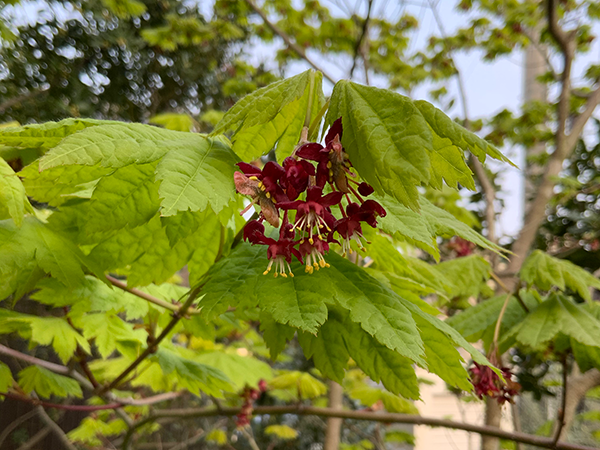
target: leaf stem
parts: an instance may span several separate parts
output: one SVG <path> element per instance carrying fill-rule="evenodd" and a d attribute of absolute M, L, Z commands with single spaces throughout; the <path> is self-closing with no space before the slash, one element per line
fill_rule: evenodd
<path fill-rule="evenodd" d="M 553 439 L 553 443 L 556 444 L 559 440 L 565 425 L 565 414 L 567 399 L 567 386 L 568 382 L 567 359 L 567 355 L 563 354 L 561 359 L 562 367 L 562 402 L 561 407 L 558 412 L 557 423 L 555 433 Z"/>
<path fill-rule="evenodd" d="M 311 140 L 316 140 L 315 132 L 316 132 L 322 119 L 330 104 L 330 99 L 327 99 L 327 100 L 317 115 L 313 120 L 309 128 L 308 133 L 308 138 Z"/>
<path fill-rule="evenodd" d="M 498 340 L 501 327 L 502 320 L 506 310 L 509 302 L 512 296 L 510 291 L 507 295 L 499 315 L 496 324 L 492 344 L 493 348 L 497 350 L 498 348 Z"/>
<path fill-rule="evenodd" d="M 315 73 L 312 69 L 309 74 L 309 88 L 307 106 L 304 125 L 304 128 L 309 128 L 311 124 L 311 120 L 313 101 L 314 97 L 315 81 Z"/>

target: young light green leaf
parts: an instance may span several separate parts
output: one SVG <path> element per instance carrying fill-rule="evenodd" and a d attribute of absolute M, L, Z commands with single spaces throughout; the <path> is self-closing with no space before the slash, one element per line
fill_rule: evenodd
<path fill-rule="evenodd" d="M 118 316 L 114 314 L 96 313 L 83 315 L 74 321 L 77 326 L 82 329 L 84 337 L 88 340 L 95 339 L 96 346 L 102 358 L 107 358 L 117 349 L 117 342 L 127 341 L 139 345 L 145 344 L 147 339 L 147 333 L 141 329 L 134 330 L 133 325 L 124 321 Z"/>
<path fill-rule="evenodd" d="M 221 371 L 201 363 L 179 356 L 175 351 L 161 347 L 150 359 L 157 361 L 165 375 L 174 374 L 179 384 L 197 396 L 202 392 L 215 397 L 222 398 L 222 390 L 232 391 L 232 388 L 227 377 Z"/>
<path fill-rule="evenodd" d="M 489 263 L 479 255 L 468 255 L 470 256 L 460 257 L 440 263 L 436 268 L 454 283 L 455 288 L 452 292 L 452 297 L 479 297 L 482 284 L 490 278 L 491 268 Z"/>
<path fill-rule="evenodd" d="M 19 384 L 23 391 L 28 394 L 35 391 L 37 395 L 43 398 L 49 398 L 53 396 L 65 398 L 71 396 L 78 398 L 82 398 L 82 393 L 81 388 L 75 380 L 62 375 L 57 374 L 39 366 L 29 366 L 19 372 L 18 376 Z"/>
<path fill-rule="evenodd" d="M 169 113 L 164 113 L 153 116 L 149 119 L 149 123 L 152 124 L 159 125 L 167 129 L 175 131 L 189 132 L 193 130 L 196 124 L 195 120 L 187 114 Z"/>
<path fill-rule="evenodd" d="M 85 189 L 113 171 L 112 169 L 98 166 L 87 166 L 79 165 L 59 166 L 40 172 L 39 169 L 39 160 L 36 161 L 24 168 L 19 174 L 23 181 L 28 196 L 32 197 L 39 202 L 47 203 L 52 206 L 56 207 L 61 205 L 71 198 L 72 196 Z"/>
<path fill-rule="evenodd" d="M 64 318 L 54 317 L 44 317 L 28 316 L 26 320 L 29 324 L 31 328 L 31 340 L 41 345 L 52 345 L 52 346 L 63 363 L 67 363 L 73 355 L 78 345 L 86 352 L 90 353 L 90 347 L 88 341 L 74 329 L 68 323 Z"/>
<path fill-rule="evenodd" d="M 74 244 L 51 230 L 44 224 L 34 217 L 28 215 L 23 222 L 21 228 L 17 228 L 12 220 L 0 221 L 0 272 L 12 278 L 18 276 L 18 273 L 10 273 L 17 268 L 23 269 L 32 262 L 36 262 L 45 272 L 49 273 L 67 286 L 74 287 L 83 282 L 84 276 L 82 265 L 95 269 L 94 265 L 90 262 Z"/>
<path fill-rule="evenodd" d="M 0 145 L 5 145 L 14 147 L 27 148 L 39 147 L 50 148 L 55 146 L 66 137 L 77 132 L 89 127 L 104 125 L 110 125 L 121 124 L 121 122 L 104 120 L 84 119 L 78 119 L 71 118 L 56 122 L 48 122 L 40 124 L 34 124 L 22 126 L 5 128 L 0 129 Z"/>
<path fill-rule="evenodd" d="M 590 288 L 600 289 L 600 280 L 582 268 L 566 260 L 561 260 L 539 250 L 535 250 L 526 259 L 520 272 L 520 276 L 522 280 L 531 285 L 532 284 L 543 290 L 550 290 L 554 285 L 564 291 L 567 288 L 577 292 L 584 300 L 591 301 Z"/>
<path fill-rule="evenodd" d="M 275 436 L 280 439 L 285 440 L 292 440 L 298 438 L 298 431 L 286 425 L 270 425 L 265 428 L 265 434 Z"/>
<path fill-rule="evenodd" d="M 216 126 L 211 135 L 222 134 L 230 130 L 235 130 L 238 132 L 251 127 L 268 122 L 274 119 L 286 105 L 301 97 L 308 85 L 311 77 L 315 77 L 316 73 L 312 70 L 309 70 L 300 74 L 290 78 L 272 83 L 248 95 L 239 101 L 228 111 L 220 122 Z"/>
<path fill-rule="evenodd" d="M 12 218 L 17 226 L 21 226 L 25 213 L 32 213 L 33 209 L 26 195 L 24 186 L 14 171 L 4 159 L 0 158 L 0 220 L 8 218 Z"/>
<path fill-rule="evenodd" d="M 244 161 L 251 161 L 267 153 L 276 146 L 276 153 L 280 161 L 291 154 L 293 150 L 298 143 L 309 103 L 310 90 L 306 89 L 301 97 L 283 106 L 276 116 L 272 120 L 249 127 L 244 126 L 241 130 L 237 131 L 232 138 L 234 152 Z M 317 115 L 323 104 L 322 93 L 322 74 L 318 71 L 315 75 L 315 85 L 312 93 L 311 106 L 311 121 Z"/>
<path fill-rule="evenodd" d="M 0 393 L 4 393 L 8 392 L 10 388 L 12 388 L 14 382 L 10 368 L 4 363 L 0 362 Z"/>
<path fill-rule="evenodd" d="M 269 382 L 269 388 L 274 389 L 290 390 L 300 393 L 302 399 L 307 399 L 316 398 L 326 394 L 327 392 L 327 386 L 308 373 L 297 371 L 283 371 Z"/>
<path fill-rule="evenodd" d="M 260 380 L 268 381 L 273 378 L 273 371 L 269 365 L 255 358 L 241 356 L 237 354 L 221 351 L 213 351 L 194 355 L 194 360 L 207 366 L 209 366 L 222 372 L 232 384 L 235 391 L 241 390 L 247 385 L 256 388 Z"/>

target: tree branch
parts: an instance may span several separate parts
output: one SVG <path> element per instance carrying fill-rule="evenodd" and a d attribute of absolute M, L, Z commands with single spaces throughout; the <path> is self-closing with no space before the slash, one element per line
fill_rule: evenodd
<path fill-rule="evenodd" d="M 493 185 L 488 177 L 482 164 L 477 158 L 470 154 L 469 159 L 470 166 L 481 187 L 485 200 L 485 215 L 487 226 L 487 239 L 493 242 L 496 242 L 496 222 L 495 205 L 496 193 Z M 462 76 L 453 58 L 452 53 L 449 53 L 449 58 L 455 68 L 458 87 L 463 113 L 464 124 L 465 128 L 469 129 L 469 116 L 466 90 Z M 443 38 L 447 37 L 439 12 L 433 0 L 428 0 L 428 3 L 441 34 Z"/>
<path fill-rule="evenodd" d="M 86 389 L 90 391 L 94 390 L 92 384 L 82 375 L 77 372 L 73 371 L 68 367 L 46 361 L 17 351 L 0 344 L 0 353 L 37 366 L 43 367 L 55 373 L 72 377 L 82 385 Z M 153 396 L 140 399 L 128 398 L 118 398 L 111 393 L 107 393 L 107 397 L 119 406 L 139 406 L 150 405 L 174 399 L 179 397 L 185 393 L 185 391 L 180 391 L 176 392 L 169 392 Z"/>
<path fill-rule="evenodd" d="M 368 5 L 367 14 L 363 24 L 360 36 L 355 45 L 354 52 L 353 63 L 349 75 L 349 79 L 352 79 L 354 71 L 356 67 L 357 60 L 360 53 L 360 49 L 364 39 L 367 35 L 369 23 L 371 15 L 373 0 L 368 0 Z M 365 65 L 367 64 L 365 55 L 363 53 L 363 60 L 365 60 Z M 365 67 L 365 73 L 367 70 Z M 366 76 L 368 80 L 368 75 L 366 75 Z"/>
<path fill-rule="evenodd" d="M 126 378 L 132 371 L 152 353 L 157 350 L 158 346 L 177 324 L 187 313 L 188 310 L 196 299 L 201 291 L 201 287 L 197 287 L 191 291 L 186 301 L 178 311 L 174 312 L 171 320 L 156 339 L 156 340 L 149 345 L 127 368 L 108 385 L 99 390 L 99 395 L 102 395 L 118 386 L 120 382 Z"/>
<path fill-rule="evenodd" d="M 567 399 L 568 372 L 567 369 L 567 356 L 563 354 L 562 361 L 562 402 L 561 407 L 558 412 L 557 421 L 555 432 L 553 439 L 554 443 L 558 442 L 561 436 L 565 423 L 565 414 Z"/>
<path fill-rule="evenodd" d="M 285 42 L 288 47 L 289 47 L 303 59 L 311 65 L 315 69 L 321 72 L 325 78 L 335 85 L 336 80 L 330 76 L 321 68 L 308 56 L 303 48 L 293 41 L 291 37 L 281 29 L 277 25 L 270 21 L 264 11 L 260 8 L 251 0 L 244 0 L 262 19 L 267 26 Z"/>
<path fill-rule="evenodd" d="M 256 415 L 279 415 L 286 414 L 309 415 L 324 417 L 333 417 L 356 420 L 363 420 L 387 423 L 402 423 L 456 429 L 523 443 L 545 448 L 560 450 L 595 450 L 594 448 L 582 445 L 564 442 L 553 443 L 553 439 L 519 432 L 510 432 L 494 427 L 477 425 L 435 418 L 404 414 L 342 410 L 297 405 L 293 406 L 257 406 L 252 413 Z M 127 450 L 132 436 L 136 429 L 148 423 L 161 418 L 172 417 L 183 419 L 190 419 L 200 417 L 233 416 L 239 413 L 241 408 L 189 408 L 158 411 L 151 415 L 137 422 L 127 433 L 123 442 L 122 449 Z"/>
<path fill-rule="evenodd" d="M 34 409 L 18 417 L 5 428 L 0 435 L 0 448 L 2 448 L 2 444 L 12 431 L 31 418 L 38 414 L 38 409 Z"/>
<path fill-rule="evenodd" d="M 562 85 L 557 107 L 558 111 L 557 130 L 555 136 L 555 149 L 547 164 L 530 209 L 526 215 L 522 229 L 512 248 L 514 255 L 509 264 L 507 272 L 513 274 L 518 272 L 526 256 L 534 242 L 539 227 L 544 219 L 548 201 L 552 198 L 556 175 L 560 173 L 564 160 L 569 157 L 575 147 L 580 135 L 589 119 L 600 101 L 600 86 L 590 95 L 582 112 L 573 119 L 569 134 L 566 133 L 567 125 L 569 121 L 571 93 L 571 71 L 575 48 L 575 44 L 573 31 L 567 32 L 563 31 L 558 23 L 556 0 L 547 0 L 548 26 L 550 33 L 559 46 L 563 54 L 563 70 L 560 77 Z"/>
<path fill-rule="evenodd" d="M 42 406 L 38 406 L 37 409 L 39 415 L 42 420 L 50 429 L 57 437 L 64 447 L 68 450 L 78 450 L 71 442 L 64 432 L 48 415 Z"/>
<path fill-rule="evenodd" d="M 180 310 L 180 306 L 165 301 L 144 292 L 138 289 L 134 288 L 129 288 L 126 283 L 113 277 L 109 275 L 106 275 L 106 278 L 110 283 L 126 292 L 130 293 L 149 302 L 162 307 L 171 311 L 176 312 Z M 195 315 L 200 313 L 200 311 L 195 309 L 191 309 L 187 314 Z"/>

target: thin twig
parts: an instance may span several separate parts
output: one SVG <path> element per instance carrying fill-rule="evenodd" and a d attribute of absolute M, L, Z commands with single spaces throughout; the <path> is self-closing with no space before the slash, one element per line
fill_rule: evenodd
<path fill-rule="evenodd" d="M 70 405 L 53 403 L 12 393 L 0 393 L 0 396 L 35 405 L 40 405 L 48 408 L 66 410 L 91 412 L 101 410 L 114 409 L 123 406 L 121 403 L 116 403 L 101 405 Z"/>
<path fill-rule="evenodd" d="M 369 23 L 371 15 L 373 0 L 368 0 L 368 5 L 367 14 L 363 24 L 360 36 L 355 45 L 354 52 L 353 63 L 349 73 L 349 79 L 352 79 L 354 71 L 356 67 L 357 60 L 360 53 L 360 49 L 364 39 L 367 37 Z M 363 55 L 363 60 L 366 60 L 365 55 Z"/>
<path fill-rule="evenodd" d="M 308 56 L 303 48 L 293 41 L 291 37 L 281 29 L 277 25 L 270 21 L 264 11 L 260 8 L 251 0 L 244 0 L 262 19 L 267 26 L 276 34 L 281 37 L 288 47 L 290 48 L 315 69 L 321 72 L 325 78 L 333 84 L 335 84 L 336 80 L 328 74 L 321 68 Z"/>
<path fill-rule="evenodd" d="M 253 411 L 253 415 L 281 415 L 285 414 L 310 415 L 324 417 L 335 417 L 356 420 L 363 420 L 386 423 L 403 423 L 456 429 L 501 438 L 545 448 L 561 450 L 598 450 L 594 448 L 578 444 L 563 442 L 558 442 L 554 445 L 553 439 L 524 433 L 507 431 L 495 427 L 478 425 L 416 415 L 410 415 L 390 413 L 343 410 L 298 405 L 292 406 L 256 406 Z M 181 419 L 190 419 L 200 417 L 231 416 L 237 415 L 242 408 L 234 408 L 219 409 L 213 408 L 190 408 L 175 410 L 165 410 L 159 411 L 137 422 L 132 429 L 127 432 L 121 449 L 126 450 L 134 429 L 161 418 L 174 417 Z"/>
<path fill-rule="evenodd" d="M 47 426 L 39 431 L 32 437 L 16 450 L 30 450 L 38 445 L 40 441 L 44 439 L 52 430 Z"/>
<path fill-rule="evenodd" d="M 185 449 L 201 440 L 204 436 L 205 433 L 204 430 L 200 430 L 200 432 L 188 439 L 172 447 L 170 447 L 170 450 L 185 450 Z"/>
<path fill-rule="evenodd" d="M 42 420 L 51 430 L 55 434 L 58 439 L 67 450 L 78 450 L 71 442 L 65 433 L 48 415 L 42 406 L 38 406 L 37 409 L 39 415 Z"/>
<path fill-rule="evenodd" d="M 565 414 L 567 399 L 568 372 L 567 367 L 567 356 L 566 354 L 562 356 L 562 402 L 561 407 L 558 412 L 557 423 L 555 433 L 553 439 L 553 443 L 556 444 L 559 440 L 563 429 L 565 425 Z"/>
<path fill-rule="evenodd" d="M 0 448 L 2 448 L 2 444 L 12 431 L 25 422 L 31 418 L 38 414 L 37 408 L 30 411 L 18 417 L 5 428 L 0 435 Z"/>
<path fill-rule="evenodd" d="M 122 380 L 126 378 L 128 374 L 132 372 L 142 362 L 152 353 L 155 352 L 159 345 L 177 324 L 187 313 L 192 304 L 196 299 L 201 291 L 201 287 L 195 287 L 189 294 L 188 298 L 178 311 L 174 312 L 171 320 L 163 330 L 161 334 L 150 345 L 118 376 L 108 385 L 99 391 L 99 396 L 113 389 L 119 385 Z"/>
<path fill-rule="evenodd" d="M 493 184 L 487 175 L 482 163 L 471 153 L 469 157 L 469 162 L 475 176 L 479 182 L 485 199 L 485 215 L 487 227 L 487 237 L 489 241 L 496 242 L 496 220 L 495 205 L 496 193 Z M 468 130 L 470 121 L 469 116 L 465 84 L 461 74 L 451 52 L 447 54 L 454 67 L 463 113 L 464 125 Z M 429 5 L 437 25 L 443 38 L 447 37 L 439 12 L 433 0 L 428 0 Z"/>
<path fill-rule="evenodd" d="M 106 275 L 107 280 L 113 285 L 123 290 L 158 306 L 160 306 L 171 311 L 176 312 L 180 310 L 180 306 L 165 301 L 144 292 L 138 289 L 134 288 L 129 288 L 126 283 L 113 277 L 109 275 Z M 186 313 L 188 314 L 193 315 L 201 313 L 198 310 L 192 309 Z"/>

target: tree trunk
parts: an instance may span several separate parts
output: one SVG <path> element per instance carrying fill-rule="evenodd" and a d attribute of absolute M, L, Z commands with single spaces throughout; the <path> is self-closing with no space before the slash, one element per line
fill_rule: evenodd
<path fill-rule="evenodd" d="M 339 418 L 328 418 L 327 423 L 327 428 L 323 450 L 338 450 L 340 441 L 340 436 L 343 419 Z M 334 381 L 330 381 L 329 386 L 329 407 L 342 410 L 343 396 L 343 387 Z"/>
<path fill-rule="evenodd" d="M 500 424 L 502 415 L 502 411 L 500 406 L 495 399 L 490 398 L 486 396 L 486 407 L 485 424 L 489 426 L 500 428 Z M 482 436 L 481 450 L 499 450 L 499 439 L 495 437 L 487 436 Z"/>

